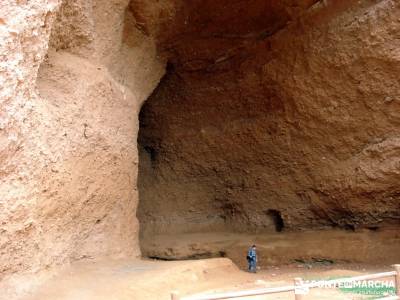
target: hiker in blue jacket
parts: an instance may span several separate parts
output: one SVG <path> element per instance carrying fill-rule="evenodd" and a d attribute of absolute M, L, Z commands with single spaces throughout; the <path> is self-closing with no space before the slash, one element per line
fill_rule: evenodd
<path fill-rule="evenodd" d="M 257 262 L 256 245 L 253 245 L 253 246 L 249 248 L 247 255 L 248 267 L 249 272 L 256 273 Z"/>

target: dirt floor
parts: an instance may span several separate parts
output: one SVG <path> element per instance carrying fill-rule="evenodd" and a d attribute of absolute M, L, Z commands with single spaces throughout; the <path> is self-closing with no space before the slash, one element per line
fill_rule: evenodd
<path fill-rule="evenodd" d="M 343 265 L 316 265 L 294 264 L 280 267 L 274 266 L 259 270 L 257 274 L 252 274 L 239 270 L 229 259 L 223 258 L 201 260 L 181 261 L 158 261 L 148 260 L 105 262 L 88 262 L 76 264 L 41 286 L 35 293 L 23 298 L 25 300 L 104 300 L 143 300 L 147 299 L 162 300 L 170 299 L 170 291 L 178 291 L 182 295 L 271 287 L 288 285 L 293 284 L 293 277 L 301 277 L 306 280 L 335 278 L 382 271 L 391 269 L 387 266 L 367 266 L 347 264 Z M 353 293 L 345 293 L 337 289 L 313 289 L 306 299 L 372 299 Z M 265 297 L 249 297 L 241 299 L 294 299 L 293 294 L 286 293 Z"/>
<path fill-rule="evenodd" d="M 34 279 L 38 288 L 32 289 L 32 279 L 24 278 L 12 286 L 19 286 L 19 291 L 12 290 L 8 292 L 1 287 L 0 300 L 12 299 L 25 300 L 125 300 L 170 299 L 171 291 L 178 291 L 182 296 L 195 294 L 292 285 L 294 278 L 300 277 L 304 280 L 323 280 L 391 270 L 390 265 L 397 262 L 399 250 L 399 232 L 393 229 L 388 228 L 380 231 L 362 230 L 355 232 L 339 230 L 332 230 L 305 232 L 262 233 L 254 235 L 216 232 L 207 234 L 168 235 L 154 236 L 150 239 L 141 239 L 143 256 L 159 257 L 155 259 L 112 261 L 84 260 L 52 275 L 50 270 L 38 274 Z M 393 289 L 380 290 L 372 289 L 351 290 L 332 288 L 312 289 L 305 299 L 375 299 L 374 294 L 384 295 L 393 291 Z M 245 271 L 246 267 L 245 254 L 248 246 L 253 243 L 258 244 L 259 266 L 258 274 L 251 274 Z M 243 298 L 244 299 L 293 299 L 293 293 L 284 293 L 270 296 Z"/>

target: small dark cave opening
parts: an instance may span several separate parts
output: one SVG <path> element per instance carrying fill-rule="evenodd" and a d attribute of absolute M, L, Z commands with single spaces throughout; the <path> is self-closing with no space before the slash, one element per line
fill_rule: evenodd
<path fill-rule="evenodd" d="M 268 209 L 266 213 L 270 218 L 273 223 L 275 227 L 275 231 L 278 232 L 282 232 L 285 226 L 284 221 L 282 217 L 281 212 L 278 210 L 272 209 Z"/>

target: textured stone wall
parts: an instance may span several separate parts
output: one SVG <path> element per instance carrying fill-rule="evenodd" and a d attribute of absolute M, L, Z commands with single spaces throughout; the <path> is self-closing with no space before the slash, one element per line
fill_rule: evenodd
<path fill-rule="evenodd" d="M 107 257 L 118 258 L 139 255 L 136 212 L 138 197 L 136 185 L 138 158 L 136 144 L 138 125 L 138 114 L 141 104 L 156 86 L 164 71 L 163 62 L 157 57 L 155 43 L 136 29 L 133 14 L 127 9 L 129 1 L 36 1 L 10 1 L 0 4 L 0 81 L 0 146 L 0 280 L 16 273 L 36 271 L 82 259 Z"/>

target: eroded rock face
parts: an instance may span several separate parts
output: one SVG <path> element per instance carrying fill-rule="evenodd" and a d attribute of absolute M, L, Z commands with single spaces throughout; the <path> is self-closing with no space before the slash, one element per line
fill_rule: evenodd
<path fill-rule="evenodd" d="M 1 162 L 0 209 L 0 279 L 19 272 L 39 270 L 86 258 L 139 256 L 138 226 L 135 214 L 138 198 L 136 184 L 138 158 L 136 144 L 138 125 L 138 114 L 141 104 L 156 86 L 164 71 L 164 63 L 157 57 L 155 42 L 135 29 L 133 16 L 127 9 L 128 1 L 112 1 L 35 1 L 1 4 L 0 11 L 5 14 L 0 18 L 2 67 L 1 71 L 1 141 L 0 158 Z"/>
<path fill-rule="evenodd" d="M 141 198 L 139 219 L 143 220 L 143 236 L 153 233 L 200 232 L 220 230 L 252 232 L 275 230 L 276 222 L 270 215 L 270 211 L 279 211 L 286 229 L 319 228 L 338 226 L 344 228 L 373 227 L 399 223 L 398 155 L 399 115 L 399 75 L 398 35 L 400 11 L 399 4 L 394 1 L 365 1 L 361 3 L 328 1 L 328 5 L 316 4 L 270 37 L 247 34 L 247 38 L 233 41 L 242 47 L 231 55 L 226 47 L 222 52 L 227 55 L 211 57 L 203 54 L 201 63 L 194 65 L 182 51 L 177 63 L 172 63 L 166 76 L 156 91 L 144 106 L 141 117 L 140 143 L 142 156 L 139 186 Z M 207 40 L 199 50 L 212 51 L 214 44 Z M 195 37 L 187 46 L 202 44 Z M 218 46 L 231 42 L 227 36 Z"/>

